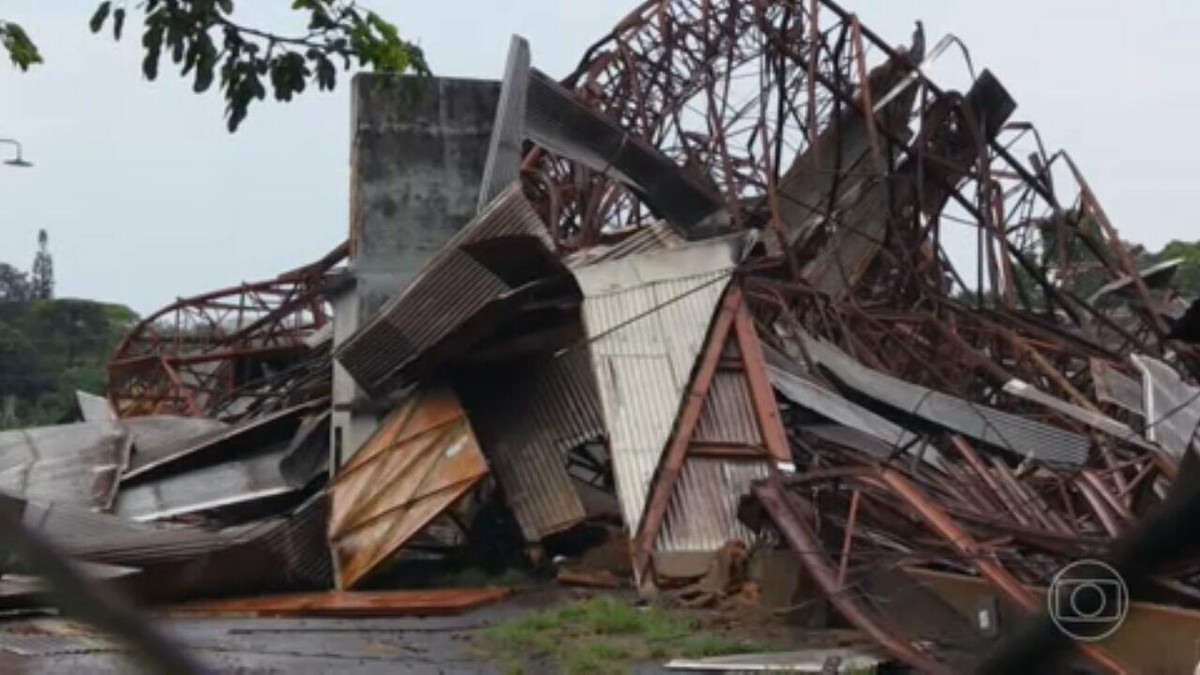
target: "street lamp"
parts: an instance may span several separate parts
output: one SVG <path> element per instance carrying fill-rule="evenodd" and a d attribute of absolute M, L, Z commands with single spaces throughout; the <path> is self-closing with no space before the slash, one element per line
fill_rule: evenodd
<path fill-rule="evenodd" d="M 25 168 L 34 166 L 33 164 L 23 159 L 22 152 L 22 148 L 20 143 L 14 139 L 0 139 L 0 144 L 7 144 L 15 146 L 16 150 L 16 156 L 14 159 L 6 160 L 4 163 L 10 166 L 21 167 Z"/>

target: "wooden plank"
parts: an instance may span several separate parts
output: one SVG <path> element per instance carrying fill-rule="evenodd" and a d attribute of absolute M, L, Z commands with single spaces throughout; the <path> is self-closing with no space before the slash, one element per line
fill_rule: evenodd
<path fill-rule="evenodd" d="M 509 588 L 465 588 L 461 589 L 434 589 L 356 592 L 336 591 L 228 599 L 185 604 L 168 609 L 169 614 L 188 616 L 237 615 L 291 617 L 324 617 L 347 618 L 419 616 L 460 614 L 486 604 L 497 602 L 511 593 Z"/>

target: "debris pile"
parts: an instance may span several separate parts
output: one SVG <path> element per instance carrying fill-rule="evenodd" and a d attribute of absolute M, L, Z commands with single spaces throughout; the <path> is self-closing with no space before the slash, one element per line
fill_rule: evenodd
<path fill-rule="evenodd" d="M 608 586 L 624 575 L 641 590 L 661 589 L 702 605 L 743 591 L 758 553 L 788 546 L 808 586 L 892 657 L 924 671 L 960 668 L 982 637 L 945 603 L 917 601 L 920 575 L 950 573 L 987 580 L 1005 605 L 1034 614 L 1045 604 L 1035 593 L 1072 560 L 1097 557 L 1165 499 L 1172 484 L 1194 470 L 1200 370 L 1193 307 L 1170 287 L 1175 263 L 1141 269 L 1068 154 L 1050 153 L 995 74 L 973 71 L 960 92 L 928 78 L 928 65 L 955 54 L 953 35 L 929 46 L 919 23 L 909 45 L 895 49 L 831 1 L 698 3 L 650 0 L 589 49 L 576 71 L 558 82 L 532 67 L 528 44 L 515 37 L 501 82 L 361 76 L 355 80 L 351 237 L 323 260 L 270 280 L 179 301 L 135 327 L 110 363 L 110 411 L 81 399 L 81 423 L 0 434 L 0 487 L 22 499 L 26 523 L 149 599 L 174 600 L 278 589 L 348 589 L 407 580 L 404 565 L 449 560 L 556 567 L 563 582 Z M 1164 565 L 1138 599 L 1200 607 L 1200 557 Z M 1086 657 L 1116 671 L 1121 659 L 1088 644 Z M 940 617 L 919 624 L 903 620 L 919 604 Z"/>

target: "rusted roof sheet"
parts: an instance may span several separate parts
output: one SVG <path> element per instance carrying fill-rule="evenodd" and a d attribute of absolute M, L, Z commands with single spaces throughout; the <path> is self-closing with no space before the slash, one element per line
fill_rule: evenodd
<path fill-rule="evenodd" d="M 534 542 L 579 523 L 586 518 L 585 508 L 566 470 L 566 451 L 604 435 L 599 398 L 586 349 L 571 349 L 557 357 L 547 355 L 521 361 L 499 370 L 489 370 L 479 376 L 481 387 L 471 395 L 470 417 L 525 539 Z"/>
<path fill-rule="evenodd" d="M 673 427 L 686 388 L 718 304 L 741 253 L 741 237 L 727 237 L 688 245 L 674 250 L 630 256 L 573 270 L 584 296 L 583 315 L 609 439 L 618 495 L 626 524 L 634 532 L 640 523 L 651 481 Z"/>
<path fill-rule="evenodd" d="M 343 467 L 327 489 L 332 503 L 328 532 L 339 588 L 351 588 L 395 554 L 397 550 L 441 513 L 447 510 L 488 473 L 488 467 L 464 412 L 452 391 L 445 387 L 434 387 L 414 392 L 384 420 L 369 440 Z"/>
<path fill-rule="evenodd" d="M 130 460 L 131 436 L 116 422 L 85 422 L 46 427 L 0 432 L 0 490 L 39 501 L 51 501 L 107 511 L 112 505 L 121 471 Z"/>
<path fill-rule="evenodd" d="M 655 546 L 657 552 L 671 553 L 688 551 L 715 552 L 734 538 L 748 544 L 756 540 L 754 534 L 737 519 L 738 500 L 750 493 L 751 483 L 769 477 L 770 465 L 766 459 L 740 459 L 692 457 L 686 461 L 677 483 Z"/>
<path fill-rule="evenodd" d="M 553 243 L 545 226 L 517 185 L 508 187 L 471 222 L 459 232 L 401 293 L 385 303 L 382 309 L 336 350 L 335 357 L 362 388 L 379 397 L 406 385 L 409 371 L 422 356 L 445 359 L 450 354 L 427 355 L 489 306 L 515 294 L 517 290 L 560 272 L 563 268 L 552 253 Z M 469 349 L 469 343 L 457 344 L 456 349 Z"/>
<path fill-rule="evenodd" d="M 454 588 L 450 589 L 437 589 L 306 593 L 276 596 L 237 598 L 188 604 L 172 608 L 172 614 L 185 616 L 246 615 L 269 617 L 323 617 L 356 618 L 448 615 L 458 614 L 501 600 L 512 592 L 508 588 Z"/>

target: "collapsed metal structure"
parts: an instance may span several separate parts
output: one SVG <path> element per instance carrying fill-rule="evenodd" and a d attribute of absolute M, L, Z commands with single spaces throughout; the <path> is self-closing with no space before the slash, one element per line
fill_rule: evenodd
<path fill-rule="evenodd" d="M 108 367 L 110 402 L 121 417 L 167 414 L 227 419 L 230 400 L 256 396 L 251 390 L 301 362 L 315 346 L 305 340 L 329 324 L 331 313 L 326 296 L 326 274 L 347 257 L 348 246 L 344 243 L 314 263 L 284 273 L 271 280 L 249 283 L 178 300 L 138 323 L 118 345 Z"/>
<path fill-rule="evenodd" d="M 622 523 L 636 585 L 681 588 L 705 575 L 731 540 L 763 548 L 782 540 L 826 599 L 894 658 L 927 672 L 961 669 L 953 647 L 894 617 L 864 589 L 884 569 L 951 572 L 985 579 L 1018 612 L 1038 612 L 1034 591 L 1072 559 L 1099 556 L 1164 501 L 1193 454 L 1200 417 L 1195 316 L 1170 287 L 1171 266 L 1142 269 L 1068 154 L 1048 151 L 995 74 L 971 70 L 961 92 L 930 80 L 927 67 L 961 47 L 951 35 L 929 45 L 920 23 L 906 48 L 894 48 L 831 0 L 649 0 L 624 19 L 560 82 L 531 67 L 528 45 L 516 38 L 498 93 L 492 134 L 473 216 L 377 309 L 338 334 L 329 326 L 332 267 L 372 243 L 356 220 L 348 243 L 316 263 L 271 280 L 179 301 L 138 325 L 112 357 L 109 397 L 134 448 L 93 506 L 161 521 L 184 515 L 228 523 L 230 506 L 287 512 L 311 561 L 316 504 L 330 504 L 324 544 L 336 552 L 335 563 L 305 563 L 295 576 L 351 587 L 398 560 L 477 545 L 484 504 L 501 502 L 515 523 L 512 536 L 535 560 L 565 532 L 597 520 Z M 1200 607 L 1200 558 L 1158 564 L 1147 600 Z M 140 417 L 165 413 L 230 422 L 163 440 L 134 424 Z M 371 420 L 374 433 L 364 444 L 343 448 L 339 411 Z M 104 560 L 150 568 L 141 529 L 134 548 L 104 551 Z M 1121 658 L 1091 644 L 1084 655 L 1110 672 L 1128 670 Z M 353 380 L 348 402 L 327 406 L 336 368 Z M 226 496 L 216 476 L 251 477 Z"/>

